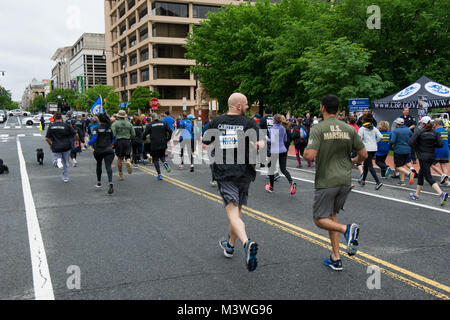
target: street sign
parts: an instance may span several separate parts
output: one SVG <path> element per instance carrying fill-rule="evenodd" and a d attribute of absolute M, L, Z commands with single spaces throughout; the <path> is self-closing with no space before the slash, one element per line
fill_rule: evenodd
<path fill-rule="evenodd" d="M 77 93 L 82 94 L 84 92 L 84 88 L 83 77 L 81 76 L 77 76 L 76 80 L 77 84 L 76 83 L 77 87 Z"/>
<path fill-rule="evenodd" d="M 369 103 L 369 99 L 367 98 L 359 98 L 355 99 L 350 99 L 348 100 L 349 112 L 354 112 L 363 111 L 367 109 L 368 110 L 370 106 Z"/>
<path fill-rule="evenodd" d="M 158 99 L 154 98 L 150 100 L 150 105 L 154 111 L 155 110 L 158 108 L 159 104 L 159 103 Z"/>
<path fill-rule="evenodd" d="M 121 102 L 120 105 L 121 109 L 126 109 L 127 104 L 125 102 Z"/>

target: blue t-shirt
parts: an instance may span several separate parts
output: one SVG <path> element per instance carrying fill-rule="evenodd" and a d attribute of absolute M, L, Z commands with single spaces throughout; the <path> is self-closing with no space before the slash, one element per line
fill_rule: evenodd
<path fill-rule="evenodd" d="M 412 134 L 411 130 L 407 127 L 406 126 L 402 126 L 397 128 L 392 132 L 391 141 L 390 143 L 394 145 L 394 153 L 401 154 L 407 154 L 411 153 L 411 148 L 408 143 L 409 140 L 412 135 Z"/>
<path fill-rule="evenodd" d="M 169 116 L 167 116 L 161 120 L 166 123 L 167 123 L 169 127 L 170 127 L 173 132 L 174 128 L 174 125 L 175 121 L 173 117 Z"/>
<path fill-rule="evenodd" d="M 182 129 L 180 137 L 181 138 L 180 141 L 181 141 L 184 139 L 192 139 L 193 137 L 193 126 L 192 122 L 188 119 L 183 119 L 185 120 L 180 121 L 179 127 Z"/>
<path fill-rule="evenodd" d="M 443 142 L 443 147 L 439 148 L 435 148 L 435 159 L 438 160 L 448 160 L 449 156 L 449 137 L 448 131 L 444 128 L 438 128 L 434 130 L 440 135 L 440 137 Z"/>
<path fill-rule="evenodd" d="M 382 131 L 379 133 L 381 133 L 383 137 L 382 138 L 378 143 L 377 146 L 378 148 L 376 154 L 378 156 L 384 156 L 388 154 L 390 149 L 391 133 L 392 132 L 386 131 Z"/>

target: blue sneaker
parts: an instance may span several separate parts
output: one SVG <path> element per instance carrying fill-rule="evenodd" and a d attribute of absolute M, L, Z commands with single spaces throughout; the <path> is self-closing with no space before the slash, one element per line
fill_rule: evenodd
<path fill-rule="evenodd" d="M 347 229 L 344 235 L 346 240 L 347 246 L 347 252 L 349 256 L 352 256 L 356 254 L 358 247 L 359 230 L 359 226 L 355 223 L 354 223 L 347 225 Z"/>
<path fill-rule="evenodd" d="M 390 166 L 389 168 L 388 166 L 387 169 L 386 169 L 384 177 L 387 178 L 389 177 L 391 170 Z"/>
<path fill-rule="evenodd" d="M 157 176 L 157 180 L 160 180 L 158 181 L 163 180 L 163 178 L 161 174 Z"/>
<path fill-rule="evenodd" d="M 441 206 L 445 205 L 448 198 L 448 193 L 446 192 L 442 192 L 440 196 L 440 200 Z"/>
<path fill-rule="evenodd" d="M 324 261 L 324 265 L 331 268 L 332 269 L 336 271 L 343 271 L 342 262 L 343 261 L 339 260 L 336 261 L 332 260 L 331 254 L 330 257 L 325 259 Z"/>
<path fill-rule="evenodd" d="M 227 258 L 232 258 L 234 253 L 234 247 L 231 247 L 228 242 L 228 240 L 223 239 L 219 241 L 220 248 L 221 247 L 223 250 L 224 256 Z"/>
<path fill-rule="evenodd" d="M 418 198 L 412 191 L 410 194 L 409 192 L 409 196 L 411 199 L 416 201 L 419 200 L 419 196 Z"/>
<path fill-rule="evenodd" d="M 245 254 L 245 261 L 247 269 L 251 272 L 255 270 L 257 266 L 257 260 L 256 256 L 258 249 L 258 245 L 254 242 L 249 239 L 245 244 L 244 246 Z"/>

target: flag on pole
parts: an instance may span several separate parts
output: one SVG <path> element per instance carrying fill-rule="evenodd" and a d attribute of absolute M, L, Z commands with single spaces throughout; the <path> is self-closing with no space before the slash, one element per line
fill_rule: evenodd
<path fill-rule="evenodd" d="M 94 116 L 103 113 L 102 97 L 99 95 L 91 108 L 91 114 Z"/>

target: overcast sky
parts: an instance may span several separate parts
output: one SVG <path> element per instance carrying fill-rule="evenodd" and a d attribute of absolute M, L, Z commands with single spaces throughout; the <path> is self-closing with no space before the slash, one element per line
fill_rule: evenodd
<path fill-rule="evenodd" d="M 21 101 L 24 90 L 34 77 L 39 80 L 51 79 L 51 70 L 56 63 L 50 59 L 58 48 L 73 45 L 84 32 L 95 33 L 105 33 L 104 16 L 104 0 L 17 0 L 12 1 L 0 0 L 0 70 L 5 71 L 5 76 L 0 75 L 0 85 L 11 91 L 13 101 Z"/>

